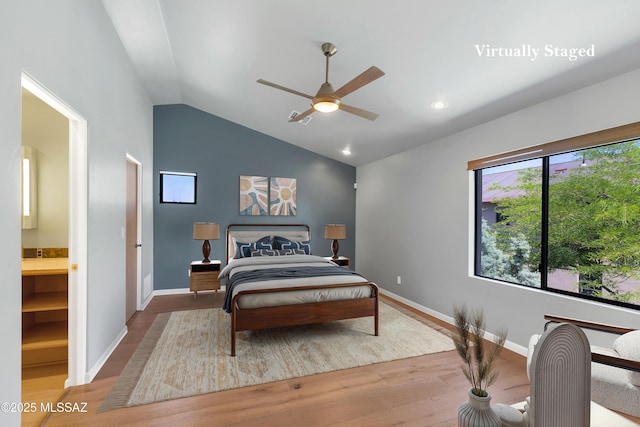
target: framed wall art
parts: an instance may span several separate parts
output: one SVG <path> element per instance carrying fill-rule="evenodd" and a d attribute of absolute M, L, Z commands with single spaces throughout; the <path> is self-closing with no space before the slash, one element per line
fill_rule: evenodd
<path fill-rule="evenodd" d="M 270 198 L 269 203 L 270 215 L 279 216 L 295 216 L 297 212 L 296 192 L 297 180 L 294 178 L 290 178 L 270 177 L 270 191 L 269 189 Z"/>
<path fill-rule="evenodd" d="M 255 216 L 259 216 L 268 215 L 268 186 L 269 182 L 268 177 L 259 176 L 240 175 L 239 195 L 240 205 L 240 215 Z"/>

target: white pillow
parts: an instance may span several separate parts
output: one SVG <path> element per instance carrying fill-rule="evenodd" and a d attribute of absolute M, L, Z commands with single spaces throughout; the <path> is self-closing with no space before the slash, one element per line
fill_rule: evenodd
<path fill-rule="evenodd" d="M 637 361 L 640 361 L 640 330 L 636 330 L 622 335 L 614 341 L 613 348 L 621 357 Z M 640 387 L 640 372 L 628 371 L 629 382 L 634 385 Z"/>

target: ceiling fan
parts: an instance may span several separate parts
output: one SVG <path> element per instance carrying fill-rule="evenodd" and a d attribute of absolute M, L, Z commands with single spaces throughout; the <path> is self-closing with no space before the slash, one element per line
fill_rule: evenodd
<path fill-rule="evenodd" d="M 347 83 L 337 90 L 334 90 L 332 84 L 328 82 L 329 58 L 337 52 L 336 46 L 331 43 L 325 42 L 321 47 L 326 59 L 326 66 L 325 81 L 321 86 L 315 96 L 310 95 L 272 83 L 262 79 L 257 80 L 258 83 L 273 87 L 311 100 L 311 108 L 288 121 L 293 122 L 298 122 L 316 111 L 328 113 L 340 109 L 347 112 L 369 120 L 374 120 L 380 115 L 378 114 L 345 104 L 341 100 L 343 97 L 383 76 L 385 73 L 375 66 L 371 67 Z"/>

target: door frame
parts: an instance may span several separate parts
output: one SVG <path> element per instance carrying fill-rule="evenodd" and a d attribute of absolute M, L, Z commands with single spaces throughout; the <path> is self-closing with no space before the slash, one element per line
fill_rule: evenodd
<path fill-rule="evenodd" d="M 87 288 L 88 266 L 87 262 L 88 240 L 88 183 L 88 159 L 87 155 L 88 133 L 88 125 L 86 120 L 70 106 L 29 75 L 23 71 L 21 78 L 22 87 L 32 93 L 69 120 L 69 232 L 68 257 L 69 263 L 68 286 L 68 377 L 65 382 L 65 387 L 85 384 L 91 381 L 87 373 Z"/>
<path fill-rule="evenodd" d="M 126 160 L 136 165 L 137 176 L 136 203 L 136 221 L 137 235 L 136 237 L 137 243 L 142 244 L 142 163 L 128 153 L 126 153 Z M 142 250 L 142 246 L 138 246 L 136 253 L 136 310 L 140 311 L 142 308 L 142 258 L 141 254 Z"/>

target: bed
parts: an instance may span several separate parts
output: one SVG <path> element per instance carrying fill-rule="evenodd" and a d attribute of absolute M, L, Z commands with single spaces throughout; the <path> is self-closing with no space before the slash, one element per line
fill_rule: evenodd
<path fill-rule="evenodd" d="M 301 325 L 372 316 L 374 336 L 378 336 L 378 286 L 352 271 L 338 266 L 327 258 L 310 254 L 310 227 L 305 224 L 232 224 L 227 227 L 226 236 L 227 258 L 219 277 L 226 282 L 224 310 L 231 314 L 231 356 L 236 356 L 236 333 L 242 331 Z"/>

